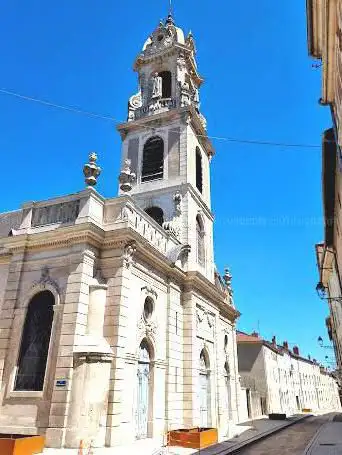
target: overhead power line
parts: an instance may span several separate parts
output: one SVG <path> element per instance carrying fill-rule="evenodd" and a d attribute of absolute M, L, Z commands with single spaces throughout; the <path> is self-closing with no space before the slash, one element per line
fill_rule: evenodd
<path fill-rule="evenodd" d="M 34 102 L 45 106 L 62 110 L 94 118 L 111 121 L 117 124 L 124 123 L 126 121 L 120 121 L 109 115 L 93 112 L 76 107 L 58 104 L 38 98 L 25 95 L 12 91 L 6 89 L 0 88 L 0 93 L 21 99 L 27 101 Z M 255 145 L 261 145 L 277 147 L 298 148 L 321 148 L 321 145 L 300 143 L 293 143 L 259 140 L 254 140 L 248 139 L 219 136 L 201 135 L 197 134 L 196 137 L 206 137 L 210 139 L 235 143 Z M 143 125 L 141 126 L 151 130 L 156 130 L 159 129 Z M 325 141 L 329 143 L 333 141 Z M 174 132 L 179 132 L 175 130 Z"/>

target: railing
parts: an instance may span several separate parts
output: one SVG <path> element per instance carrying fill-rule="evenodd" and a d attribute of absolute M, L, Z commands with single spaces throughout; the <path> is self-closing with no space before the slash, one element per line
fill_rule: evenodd
<path fill-rule="evenodd" d="M 161 253 L 165 255 L 171 250 L 179 245 L 179 242 L 172 236 L 168 233 L 152 219 L 145 212 L 139 208 L 134 206 L 133 203 L 125 198 L 117 198 L 107 202 L 105 207 L 104 218 L 104 225 L 108 228 L 113 224 L 113 228 L 120 223 L 124 222 L 142 236 Z"/>
<path fill-rule="evenodd" d="M 148 116 L 163 112 L 177 107 L 176 100 L 169 98 L 163 98 L 159 99 L 155 99 L 150 102 L 146 105 L 138 108 L 134 111 L 134 121 L 145 116 Z"/>
<path fill-rule="evenodd" d="M 165 256 L 174 250 L 180 247 L 180 243 L 173 235 L 166 231 L 144 211 L 135 205 L 132 199 L 128 195 L 111 199 L 105 199 L 92 189 L 87 189 L 77 194 L 45 201 L 25 204 L 21 212 L 21 222 L 17 229 L 12 230 L 12 235 L 16 235 L 39 232 L 43 229 L 44 231 L 65 225 L 88 223 L 93 223 L 107 231 L 115 230 L 129 227 L 138 233 L 149 243 Z"/>

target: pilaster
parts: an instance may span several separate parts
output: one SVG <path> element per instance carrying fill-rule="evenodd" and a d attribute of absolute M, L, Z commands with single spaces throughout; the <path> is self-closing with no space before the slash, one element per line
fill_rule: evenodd
<path fill-rule="evenodd" d="M 183 398 L 184 412 L 184 428 L 192 427 L 200 424 L 200 417 L 198 399 L 198 361 L 196 348 L 197 342 L 197 335 L 196 330 L 197 326 L 196 315 L 196 306 L 192 292 L 186 292 L 183 296 L 184 319 L 183 321 L 184 371 L 184 394 Z"/>
<path fill-rule="evenodd" d="M 21 282 L 21 278 L 25 257 L 25 251 L 21 251 L 13 254 L 9 266 L 7 281 L 4 296 L 3 303 L 0 310 L 0 389 L 2 393 L 4 392 L 3 388 L 5 384 L 3 382 L 4 377 L 5 361 L 13 329 L 13 322 L 15 315 Z"/>
<path fill-rule="evenodd" d="M 46 443 L 47 447 L 52 447 L 59 448 L 64 446 L 67 431 L 73 431 L 72 415 L 70 417 L 71 395 L 73 380 L 74 356 L 74 346 L 77 345 L 77 337 L 86 333 L 89 298 L 89 285 L 94 275 L 94 270 L 95 254 L 93 250 L 89 249 L 87 245 L 79 245 L 72 248 L 70 255 L 70 272 L 67 282 L 63 310 L 62 323 L 53 388 L 49 421 L 49 427 L 46 434 Z M 64 385 L 60 386 L 58 381 L 62 381 Z"/>

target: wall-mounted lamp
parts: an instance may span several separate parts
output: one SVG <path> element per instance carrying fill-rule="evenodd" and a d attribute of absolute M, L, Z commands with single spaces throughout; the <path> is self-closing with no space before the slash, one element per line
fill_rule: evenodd
<path fill-rule="evenodd" d="M 337 301 L 341 303 L 342 303 L 342 297 L 327 297 L 327 289 L 322 282 L 319 282 L 316 287 L 316 291 L 320 299 L 330 301 Z"/>

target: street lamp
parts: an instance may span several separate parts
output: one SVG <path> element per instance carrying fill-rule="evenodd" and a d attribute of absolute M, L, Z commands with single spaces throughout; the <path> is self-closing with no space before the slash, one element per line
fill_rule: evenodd
<path fill-rule="evenodd" d="M 321 281 L 317 284 L 316 289 L 316 291 L 320 299 L 330 301 L 337 301 L 341 303 L 342 303 L 342 297 L 327 297 L 327 289 Z"/>
<path fill-rule="evenodd" d="M 333 346 L 329 345 L 324 345 L 324 341 L 322 337 L 320 335 L 317 340 L 318 343 L 320 347 L 324 348 L 325 349 L 329 349 L 333 350 L 334 348 Z"/>

